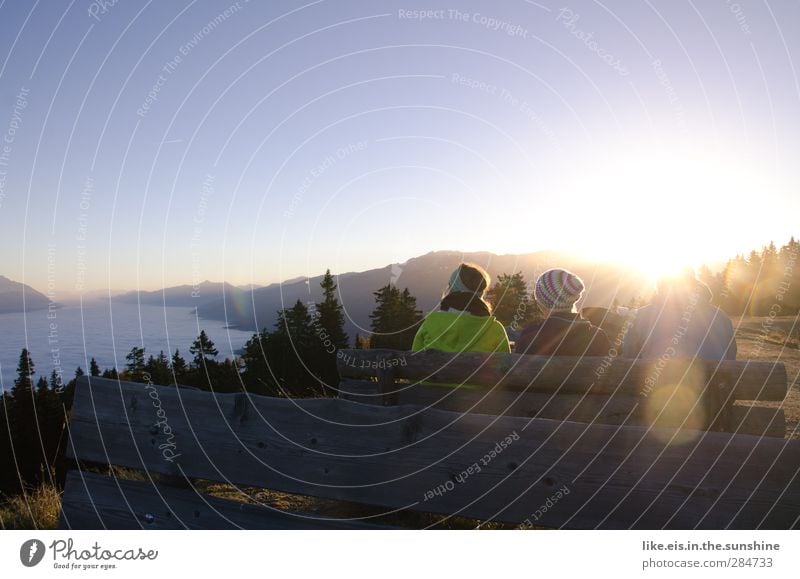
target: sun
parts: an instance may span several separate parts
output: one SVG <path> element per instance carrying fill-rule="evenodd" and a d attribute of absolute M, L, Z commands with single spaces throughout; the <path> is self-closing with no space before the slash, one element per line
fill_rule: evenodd
<path fill-rule="evenodd" d="M 552 234 L 570 238 L 572 250 L 602 261 L 618 262 L 634 267 L 652 279 L 672 274 L 689 267 L 697 269 L 700 265 L 723 261 L 731 256 L 743 207 L 734 199 L 749 199 L 757 188 L 755 181 L 727 158 L 716 158 L 707 151 L 675 148 L 657 150 L 625 149 L 599 156 L 593 164 L 579 170 L 565 180 L 563 196 L 574 205 L 568 230 L 559 222 L 561 230 Z"/>

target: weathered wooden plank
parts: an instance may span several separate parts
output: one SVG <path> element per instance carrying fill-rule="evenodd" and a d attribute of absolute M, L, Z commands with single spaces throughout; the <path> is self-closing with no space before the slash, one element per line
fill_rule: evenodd
<path fill-rule="evenodd" d="M 300 513 L 294 513 L 258 505 L 217 498 L 193 491 L 146 482 L 118 479 L 93 473 L 72 470 L 67 475 L 60 524 L 61 529 L 142 529 L 155 530 L 178 529 L 367 529 L 391 528 L 356 520 L 338 520 Z"/>
<path fill-rule="evenodd" d="M 657 399 L 622 395 L 606 395 L 546 394 L 488 389 L 472 389 L 441 387 L 422 384 L 409 384 L 397 383 L 395 387 L 395 403 L 437 408 L 441 410 L 508 416 L 518 416 L 603 424 L 647 426 L 653 424 L 663 427 L 699 429 L 711 419 L 703 400 L 688 399 L 676 392 L 672 398 L 666 395 Z M 779 437 L 785 437 L 785 418 L 783 409 L 733 405 L 727 432 Z M 382 391 L 377 383 L 365 380 L 343 380 L 340 384 L 340 398 L 366 404 L 382 405 Z"/>
<path fill-rule="evenodd" d="M 580 528 L 790 528 L 800 517 L 800 482 L 796 477 L 800 460 L 800 442 L 753 436 L 640 428 L 458 413 L 409 406 L 377 407 L 333 399 L 291 400 L 233 394 L 212 394 L 83 377 L 78 382 L 70 427 L 70 455 L 84 459 L 168 474 L 236 483 L 391 508 L 404 508 L 514 523 L 524 523 L 562 488 L 570 491 L 534 523 L 546 526 Z M 172 447 L 166 447 L 164 425 L 169 425 Z"/>
<path fill-rule="evenodd" d="M 429 351 L 415 353 L 387 350 L 342 350 L 337 362 L 340 378 L 373 378 L 382 365 L 392 364 L 396 378 L 430 382 L 478 384 L 509 390 L 524 390 L 544 393 L 575 394 L 607 394 L 622 393 L 634 395 L 661 385 L 679 382 L 701 388 L 706 382 L 731 389 L 733 400 L 782 401 L 787 393 L 786 369 L 782 363 L 743 361 L 715 361 L 672 359 L 662 365 L 654 360 L 635 360 L 617 357 L 549 357 L 514 354 L 452 353 Z"/>

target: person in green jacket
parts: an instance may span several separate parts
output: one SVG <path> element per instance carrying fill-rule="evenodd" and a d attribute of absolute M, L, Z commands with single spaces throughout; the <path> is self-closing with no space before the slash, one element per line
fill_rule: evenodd
<path fill-rule="evenodd" d="M 490 278 L 484 269 L 474 264 L 463 263 L 452 273 L 438 310 L 428 314 L 416 334 L 412 346 L 412 351 L 431 349 L 449 352 L 510 352 L 510 347 L 505 328 L 492 314 L 490 304 L 484 299 L 489 286 Z"/>

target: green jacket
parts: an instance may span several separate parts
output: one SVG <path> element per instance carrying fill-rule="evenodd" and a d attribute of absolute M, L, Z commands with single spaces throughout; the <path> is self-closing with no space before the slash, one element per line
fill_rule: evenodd
<path fill-rule="evenodd" d="M 510 352 L 510 346 L 505 329 L 494 316 L 476 316 L 465 312 L 433 311 L 426 317 L 414 338 L 412 348 L 414 352 L 429 349 L 450 352 Z M 456 388 L 479 389 L 484 387 L 469 384 L 424 382 L 426 385 Z"/>
<path fill-rule="evenodd" d="M 426 349 L 433 349 L 448 352 L 459 352 L 463 351 L 478 352 L 511 352 L 506 332 L 501 323 L 493 316 L 477 316 L 464 312 L 434 311 L 427 316 L 415 336 L 412 347 L 412 351 L 418 351 Z"/>

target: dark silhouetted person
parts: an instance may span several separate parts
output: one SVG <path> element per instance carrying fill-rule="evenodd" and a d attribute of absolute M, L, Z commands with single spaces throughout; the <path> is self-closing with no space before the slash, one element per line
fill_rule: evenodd
<path fill-rule="evenodd" d="M 658 282 L 656 294 L 651 304 L 638 310 L 632 327 L 626 335 L 623 347 L 623 355 L 627 357 L 653 359 L 664 357 L 675 358 L 697 358 L 710 360 L 735 359 L 737 350 L 732 322 L 727 315 L 711 303 L 712 294 L 707 285 L 697 279 L 690 269 L 679 275 L 665 278 Z"/>

